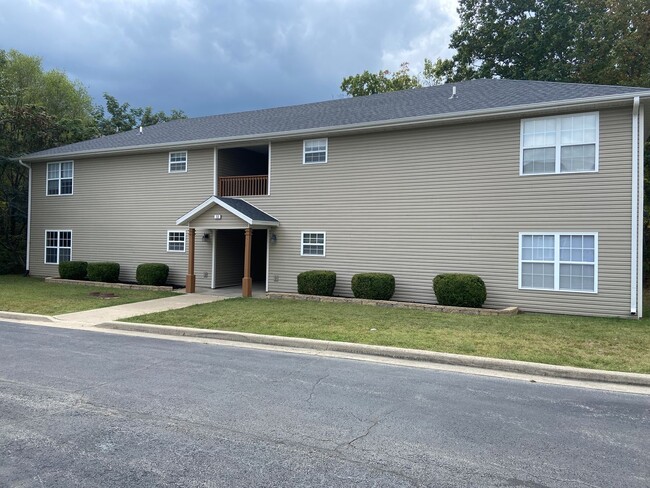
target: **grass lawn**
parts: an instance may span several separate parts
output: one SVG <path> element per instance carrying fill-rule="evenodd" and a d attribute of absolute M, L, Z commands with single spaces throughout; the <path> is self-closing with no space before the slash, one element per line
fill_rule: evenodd
<path fill-rule="evenodd" d="M 148 291 L 98 287 L 68 284 L 59 284 L 47 283 L 42 279 L 12 275 L 0 275 L 0 310 L 6 311 L 52 315 L 99 308 L 165 297 L 175 295 L 170 292 Z M 95 292 L 116 294 L 116 298 L 99 298 L 90 294 Z"/>
<path fill-rule="evenodd" d="M 650 373 L 650 319 L 637 320 L 536 314 L 522 314 L 515 316 L 475 316 L 378 307 L 345 303 L 341 304 L 286 300 L 248 299 L 239 298 L 160 313 L 151 314 L 128 319 L 134 322 L 236 331 L 401 347 L 462 354 L 629 372 Z"/>

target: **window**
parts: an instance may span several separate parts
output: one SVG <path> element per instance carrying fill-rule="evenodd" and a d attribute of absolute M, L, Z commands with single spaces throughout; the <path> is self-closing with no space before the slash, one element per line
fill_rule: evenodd
<path fill-rule="evenodd" d="M 322 139 L 313 139 L 304 141 L 304 153 L 303 164 L 326 163 L 327 161 L 327 152 L 328 140 L 324 138 Z"/>
<path fill-rule="evenodd" d="M 301 255 L 306 256 L 325 256 L 325 232 L 302 232 L 301 243 Z"/>
<path fill-rule="evenodd" d="M 598 172 L 598 136 L 599 116 L 597 112 L 585 114 L 538 118 L 521 120 L 521 175 L 584 172 Z"/>
<path fill-rule="evenodd" d="M 597 246 L 598 234 L 592 233 L 520 233 L 520 275 L 519 288 L 588 292 L 597 292 Z"/>
<path fill-rule="evenodd" d="M 185 231 L 168 231 L 167 236 L 167 252 L 185 252 Z"/>
<path fill-rule="evenodd" d="M 182 151 L 178 152 L 169 152 L 169 168 L 168 173 L 187 172 L 187 151 Z"/>
<path fill-rule="evenodd" d="M 65 162 L 47 163 L 47 184 L 46 195 L 73 195 L 73 161 L 67 161 Z"/>
<path fill-rule="evenodd" d="M 69 230 L 46 230 L 45 235 L 45 264 L 59 264 L 60 262 L 71 261 L 71 248 L 72 232 Z"/>

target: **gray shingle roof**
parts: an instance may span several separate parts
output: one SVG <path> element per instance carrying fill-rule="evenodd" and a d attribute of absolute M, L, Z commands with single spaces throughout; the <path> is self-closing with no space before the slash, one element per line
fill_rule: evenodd
<path fill-rule="evenodd" d="M 262 211 L 244 200 L 237 198 L 219 197 L 219 200 L 245 215 L 254 221 L 265 222 L 278 222 L 278 220 Z"/>
<path fill-rule="evenodd" d="M 332 128 L 356 124 L 369 124 L 415 117 L 440 116 L 485 110 L 511 109 L 524 105 L 562 102 L 617 95 L 650 94 L 650 89 L 630 87 L 495 79 L 486 79 L 352 98 L 345 98 L 322 102 L 228 114 L 171 121 L 144 128 L 143 133 L 134 130 L 46 150 L 28 155 L 24 159 L 73 154 L 79 154 L 150 146 L 159 144 L 186 143 L 208 140 L 231 139 Z M 457 87 L 458 98 L 450 99 L 452 85 Z"/>

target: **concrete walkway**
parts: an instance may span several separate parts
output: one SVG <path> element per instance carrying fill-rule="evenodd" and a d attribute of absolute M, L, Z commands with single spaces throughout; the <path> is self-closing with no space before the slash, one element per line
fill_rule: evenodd
<path fill-rule="evenodd" d="M 183 308 L 193 305 L 225 300 L 227 297 L 220 295 L 208 295 L 196 293 L 192 294 L 183 294 L 171 297 L 157 299 L 90 310 L 63 314 L 52 317 L 57 321 L 72 323 L 84 326 L 90 326 L 112 321 L 116 321 L 134 316 Z"/>

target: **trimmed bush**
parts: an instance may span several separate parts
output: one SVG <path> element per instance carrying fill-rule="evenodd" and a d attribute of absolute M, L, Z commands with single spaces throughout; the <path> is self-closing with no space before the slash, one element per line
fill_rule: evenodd
<path fill-rule="evenodd" d="M 114 283 L 119 280 L 120 265 L 115 262 L 100 262 L 96 263 L 88 263 L 87 272 L 88 279 L 91 281 L 96 281 Z"/>
<path fill-rule="evenodd" d="M 390 300 L 394 293 L 395 289 L 395 279 L 393 275 L 384 273 L 361 273 L 356 274 L 352 277 L 351 286 L 355 298 L 382 300 Z"/>
<path fill-rule="evenodd" d="M 138 266 L 136 270 L 136 280 L 138 284 L 145 285 L 164 286 L 167 280 L 169 272 L 169 266 L 162 263 L 143 263 Z"/>
<path fill-rule="evenodd" d="M 303 294 L 311 295 L 332 296 L 333 294 L 336 283 L 336 273 L 332 271 L 322 270 L 311 270 L 300 273 L 297 277 L 298 293 Z"/>
<path fill-rule="evenodd" d="M 478 275 L 449 273 L 447 274 L 439 274 L 433 280 L 433 290 L 440 305 L 464 307 L 480 308 L 486 300 L 487 294 L 485 285 L 482 279 Z"/>
<path fill-rule="evenodd" d="M 88 263 L 84 261 L 67 261 L 59 263 L 58 268 L 60 278 L 64 279 L 77 280 L 84 280 L 87 275 L 87 271 Z"/>

